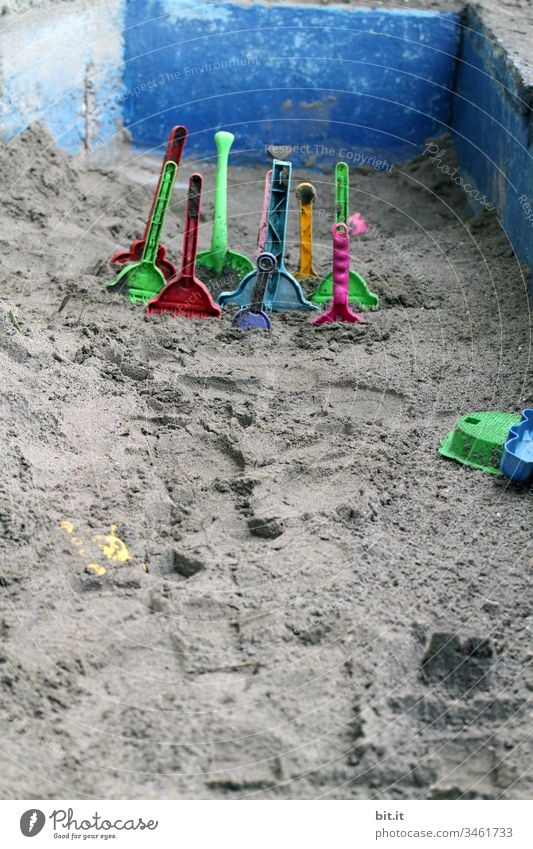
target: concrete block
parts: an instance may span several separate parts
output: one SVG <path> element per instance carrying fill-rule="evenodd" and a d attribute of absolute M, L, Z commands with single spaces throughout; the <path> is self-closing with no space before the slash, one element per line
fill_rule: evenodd
<path fill-rule="evenodd" d="M 23 15 L 7 16 L 0 32 L 0 123 L 2 136 L 10 138 L 38 119 L 45 123 L 61 147 L 71 152 L 95 147 L 108 141 L 121 125 L 122 109 L 120 100 L 122 81 L 124 5 L 122 1 L 104 2 L 97 1 L 90 4 L 80 3 L 57 8 L 48 7 Z"/>

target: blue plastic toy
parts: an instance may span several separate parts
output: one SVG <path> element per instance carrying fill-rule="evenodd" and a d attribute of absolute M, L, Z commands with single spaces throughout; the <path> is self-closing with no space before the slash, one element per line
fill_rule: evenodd
<path fill-rule="evenodd" d="M 257 258 L 257 281 L 255 285 L 252 297 L 252 301 L 249 307 L 242 307 L 236 314 L 232 322 L 233 327 L 242 330 L 246 330 L 257 329 L 267 331 L 271 330 L 271 323 L 268 315 L 264 312 L 263 305 L 264 294 L 271 276 L 275 271 L 277 267 L 277 262 L 275 256 L 266 252 L 261 252 Z"/>
<path fill-rule="evenodd" d="M 277 266 L 270 276 L 263 298 L 264 309 L 268 311 L 297 310 L 319 310 L 320 308 L 306 300 L 299 283 L 286 269 L 284 263 L 285 241 L 292 163 L 283 161 L 273 160 L 267 219 L 267 228 L 264 251 L 274 256 Z M 231 292 L 224 292 L 219 295 L 218 302 L 222 307 L 230 302 L 246 308 L 252 303 L 254 290 L 257 280 L 257 268 L 243 278 L 237 289 Z"/>
<path fill-rule="evenodd" d="M 503 449 L 500 469 L 505 476 L 518 483 L 527 481 L 533 473 L 533 409 L 523 409 L 521 422 L 510 427 L 508 438 Z"/>

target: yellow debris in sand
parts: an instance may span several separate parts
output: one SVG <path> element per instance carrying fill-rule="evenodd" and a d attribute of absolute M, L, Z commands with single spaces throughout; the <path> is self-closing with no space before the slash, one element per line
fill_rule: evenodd
<path fill-rule="evenodd" d="M 93 536 L 92 539 L 101 549 L 103 553 L 107 558 L 116 562 L 125 562 L 131 559 L 128 549 L 125 543 L 116 535 L 117 525 L 111 525 L 111 529 L 109 534 L 98 534 Z"/>
<path fill-rule="evenodd" d="M 94 574 L 98 576 L 102 576 L 106 574 L 107 570 L 102 566 L 95 563 L 91 563 L 86 566 L 86 571 Z"/>
<path fill-rule="evenodd" d="M 125 543 L 117 534 L 117 525 L 111 524 L 109 534 L 97 534 L 91 537 L 92 541 L 98 546 L 105 557 L 117 563 L 124 563 L 131 560 L 128 548 Z M 81 557 L 95 556 L 90 554 L 88 556 L 84 541 L 80 536 L 71 536 L 70 543 L 77 547 Z M 76 529 L 76 525 L 68 519 L 63 519 L 59 524 L 60 529 L 64 530 L 67 534 L 73 534 Z M 91 563 L 86 566 L 86 570 L 98 575 L 106 574 L 107 570 L 103 567 L 96 563 Z M 143 568 L 148 571 L 147 567 L 143 563 Z"/>

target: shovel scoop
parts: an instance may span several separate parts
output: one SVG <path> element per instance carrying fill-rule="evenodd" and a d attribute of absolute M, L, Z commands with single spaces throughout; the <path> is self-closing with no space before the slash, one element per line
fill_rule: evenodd
<path fill-rule="evenodd" d="M 142 238 L 132 241 L 129 250 L 118 252 L 110 259 L 110 264 L 130 264 L 141 260 L 151 220 L 154 210 L 158 192 L 166 163 L 172 161 L 179 168 L 187 136 L 187 129 L 183 126 L 175 126 L 170 133 L 158 183 L 153 199 L 148 221 Z M 176 269 L 173 263 L 166 258 L 166 248 L 160 243 L 157 254 L 156 265 L 163 273 L 167 280 L 176 274 Z"/>
<path fill-rule="evenodd" d="M 333 301 L 330 309 L 311 321 L 315 325 L 319 325 L 336 322 L 365 323 L 365 317 L 353 311 L 348 304 L 349 270 L 350 256 L 350 233 L 347 223 L 338 223 L 332 227 L 333 239 Z M 361 228 L 358 232 L 365 232 Z"/>
<path fill-rule="evenodd" d="M 202 187 L 202 178 L 200 174 L 192 174 L 189 180 L 181 270 L 164 287 L 155 298 L 149 301 L 146 311 L 147 315 L 160 314 L 167 312 L 176 317 L 197 318 L 219 317 L 222 309 L 213 302 L 207 287 L 195 276 L 195 268 L 198 238 L 198 228 Z"/>
<path fill-rule="evenodd" d="M 257 259 L 257 274 L 250 307 L 241 308 L 234 318 L 232 322 L 233 327 L 242 330 L 258 329 L 267 331 L 271 329 L 271 323 L 269 318 L 263 308 L 263 301 L 270 277 L 277 267 L 277 261 L 275 255 L 265 252 L 261 252 Z"/>
<path fill-rule="evenodd" d="M 127 265 L 107 287 L 109 291 L 122 293 L 126 291 L 131 301 L 135 303 L 145 303 L 157 294 L 166 283 L 163 272 L 156 265 L 160 239 L 172 193 L 178 166 L 174 162 L 170 161 L 165 164 L 148 230 L 147 236 L 140 261 Z"/>
<path fill-rule="evenodd" d="M 228 266 L 232 269 L 241 277 L 253 269 L 253 263 L 245 256 L 228 249 L 227 228 L 227 173 L 229 152 L 234 140 L 234 134 L 224 131 L 220 131 L 215 134 L 215 142 L 217 149 L 217 161 L 213 226 L 211 244 L 210 248 L 199 253 L 197 258 L 198 264 L 209 269 L 218 276 L 222 273 L 224 267 Z"/>

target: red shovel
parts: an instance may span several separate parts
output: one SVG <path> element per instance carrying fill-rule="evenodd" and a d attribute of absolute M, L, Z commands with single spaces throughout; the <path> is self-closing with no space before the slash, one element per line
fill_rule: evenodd
<path fill-rule="evenodd" d="M 111 259 L 110 263 L 124 264 L 137 262 L 141 260 L 159 188 L 166 163 L 172 161 L 179 167 L 188 132 L 184 126 L 174 126 L 170 132 L 165 155 L 162 165 L 158 183 L 155 191 L 149 216 L 142 239 L 132 241 L 129 250 L 116 253 Z M 160 243 L 158 250 L 156 264 L 167 280 L 176 275 L 176 266 L 166 258 L 166 248 Z"/>
<path fill-rule="evenodd" d="M 146 310 L 147 315 L 169 313 L 175 317 L 200 318 L 219 317 L 222 309 L 213 302 L 210 292 L 202 282 L 195 276 L 198 236 L 198 227 L 202 186 L 202 175 L 192 174 L 189 181 L 184 236 L 182 262 L 180 273 L 175 275 L 164 287 L 157 296 L 148 302 Z"/>

